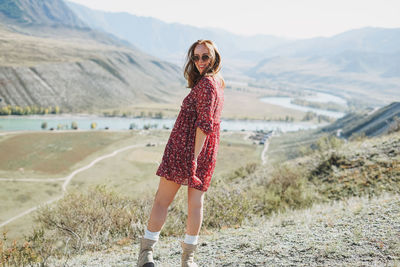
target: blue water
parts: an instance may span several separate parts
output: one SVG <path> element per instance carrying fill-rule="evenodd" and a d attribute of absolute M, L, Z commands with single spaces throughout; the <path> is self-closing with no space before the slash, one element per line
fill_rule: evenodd
<path fill-rule="evenodd" d="M 71 129 L 71 124 L 74 120 L 78 125 L 78 129 L 87 130 L 91 129 L 91 123 L 95 122 L 97 125 L 96 130 L 104 129 L 108 126 L 109 130 L 129 130 L 131 123 L 135 123 L 135 129 L 142 129 L 146 125 L 152 125 L 152 128 L 159 129 L 165 128 L 172 129 L 175 119 L 160 119 L 138 118 L 101 117 L 93 116 L 71 116 L 73 115 L 41 116 L 36 115 L 34 116 L 8 116 L 0 117 L 0 131 L 43 131 L 41 128 L 42 122 L 47 122 L 47 131 L 51 128 L 57 129 L 58 125 L 68 126 L 63 129 Z M 318 125 L 307 122 L 277 122 L 257 120 L 221 120 L 221 130 L 237 131 L 246 130 L 279 130 L 284 132 L 315 128 L 322 125 Z"/>
<path fill-rule="evenodd" d="M 260 99 L 260 100 L 267 103 L 282 106 L 288 108 L 302 111 L 307 112 L 307 111 L 311 111 L 319 115 L 324 115 L 335 118 L 339 118 L 343 117 L 346 113 L 324 110 L 310 107 L 302 106 L 294 104 L 291 103 L 292 99 L 291 97 L 264 97 Z M 321 94 L 316 97 L 310 100 L 321 100 L 321 95 L 323 94 Z M 304 98 L 308 100 L 310 99 L 306 98 Z"/>

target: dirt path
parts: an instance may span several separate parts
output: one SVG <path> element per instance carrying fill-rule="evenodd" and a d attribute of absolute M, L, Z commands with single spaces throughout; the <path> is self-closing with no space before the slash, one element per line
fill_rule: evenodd
<path fill-rule="evenodd" d="M 1 178 L 0 181 L 12 181 L 39 182 L 60 181 L 65 180 L 62 186 L 62 194 L 59 196 L 46 202 L 31 208 L 9 219 L 4 222 L 0 223 L 0 228 L 36 210 L 43 204 L 50 204 L 64 197 L 67 190 L 67 187 L 73 178 L 75 176 L 79 173 L 88 169 L 92 167 L 100 161 L 114 156 L 121 152 L 134 148 L 143 147 L 147 144 L 136 144 L 132 145 L 118 149 L 109 154 L 101 156 L 97 158 L 87 165 L 74 171 L 69 175 L 65 177 L 61 178 L 37 179 L 17 179 Z M 155 145 L 160 145 L 165 143 L 158 143 Z"/>
<path fill-rule="evenodd" d="M 0 178 L 0 182 L 57 182 L 65 180 L 67 178 L 51 178 L 45 179 L 47 178 L 42 179 L 36 178 L 20 178 L 22 179 L 14 178 Z"/>
<path fill-rule="evenodd" d="M 267 156 L 266 154 L 268 150 L 270 142 L 271 137 L 270 137 L 265 141 L 264 146 L 264 148 L 261 154 L 261 157 L 262 165 L 265 165 L 267 161 Z"/>

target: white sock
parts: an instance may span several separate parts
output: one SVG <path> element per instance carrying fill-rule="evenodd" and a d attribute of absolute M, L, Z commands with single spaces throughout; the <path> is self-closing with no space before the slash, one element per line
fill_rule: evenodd
<path fill-rule="evenodd" d="M 196 245 L 198 242 L 199 235 L 194 236 L 186 234 L 185 235 L 184 243 L 189 244 Z"/>
<path fill-rule="evenodd" d="M 144 238 L 149 239 L 154 241 L 158 241 L 160 233 L 160 231 L 156 232 L 153 232 L 149 231 L 146 227 L 145 231 Z"/>

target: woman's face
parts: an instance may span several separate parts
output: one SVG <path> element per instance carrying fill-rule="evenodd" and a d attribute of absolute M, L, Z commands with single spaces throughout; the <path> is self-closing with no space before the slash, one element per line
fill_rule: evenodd
<path fill-rule="evenodd" d="M 209 51 L 206 45 L 204 44 L 200 44 L 196 46 L 194 50 L 193 60 L 196 66 L 196 67 L 200 74 L 203 74 L 204 70 L 210 65 L 211 60 L 211 56 Z M 205 60 L 202 59 L 206 57 L 204 56 L 208 56 L 209 57 Z"/>

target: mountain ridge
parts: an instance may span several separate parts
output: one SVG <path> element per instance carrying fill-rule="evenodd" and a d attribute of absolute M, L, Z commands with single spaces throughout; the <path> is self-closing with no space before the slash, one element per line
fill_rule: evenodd
<path fill-rule="evenodd" d="M 164 103 L 174 103 L 184 92 L 184 81 L 178 66 L 142 52 L 132 45 L 109 34 L 93 30 L 86 26 L 66 7 L 64 15 L 48 9 L 50 4 L 55 2 L 55 10 L 65 5 L 61 0 L 48 0 L 41 2 L 35 2 L 29 7 L 30 0 L 19 0 L 13 4 L 23 13 L 20 17 L 29 19 L 21 22 L 9 17 L 5 20 L 3 11 L 0 20 L 0 83 L 2 87 L 0 94 L 0 107 L 9 105 L 22 106 L 59 106 L 64 112 L 76 112 L 89 111 L 100 112 L 105 109 L 117 109 L 139 104 L 159 102 Z M 40 14 L 54 14 L 41 20 Z M 36 18 L 31 13 L 37 14 Z"/>

